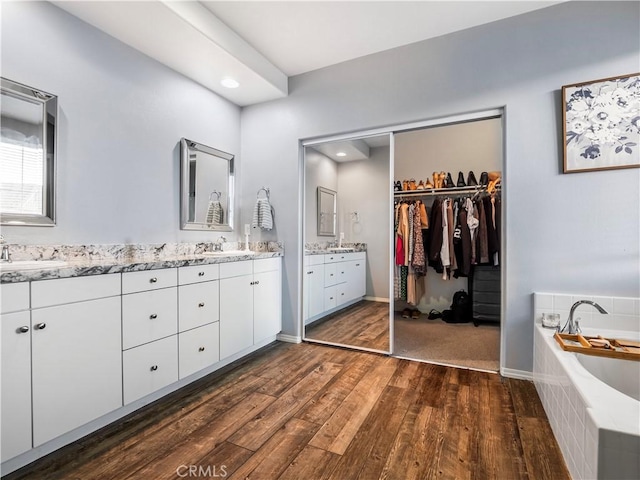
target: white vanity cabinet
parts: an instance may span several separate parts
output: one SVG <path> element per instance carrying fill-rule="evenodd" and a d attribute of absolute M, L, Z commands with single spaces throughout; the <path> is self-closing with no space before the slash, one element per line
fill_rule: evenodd
<path fill-rule="evenodd" d="M 122 337 L 123 389 L 124 404 L 127 404 L 178 380 L 178 292 L 177 287 L 178 277 L 177 268 L 122 273 L 122 317 L 123 333 Z"/>
<path fill-rule="evenodd" d="M 184 378 L 219 361 L 220 357 L 219 328 L 220 300 L 219 264 L 208 265 L 180 267 L 178 271 L 179 323 L 178 346 L 179 354 L 179 378 Z"/>
<path fill-rule="evenodd" d="M 31 310 L 31 335 L 33 446 L 35 447 L 122 406 L 121 325 L 120 274 L 37 281 L 31 284 L 32 307 L 39 306 Z"/>
<path fill-rule="evenodd" d="M 346 253 L 336 253 L 305 256 L 304 279 L 304 319 L 305 325 L 336 311 L 342 306 L 351 303 L 364 297 L 366 293 L 366 252 L 350 252 Z"/>
<path fill-rule="evenodd" d="M 29 450 L 32 446 L 31 429 L 31 340 L 30 336 L 31 326 L 29 307 L 29 287 L 28 283 L 2 285 L 2 295 L 0 319 L 1 351 L 1 423 L 2 428 L 1 445 L 1 462 L 6 460 Z"/>
<path fill-rule="evenodd" d="M 220 264 L 220 358 L 224 359 L 244 350 L 280 332 L 281 328 L 281 258 L 269 258 Z"/>

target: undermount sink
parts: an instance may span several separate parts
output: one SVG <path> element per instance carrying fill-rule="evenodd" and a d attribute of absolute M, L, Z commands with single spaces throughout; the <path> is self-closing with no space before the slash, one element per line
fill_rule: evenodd
<path fill-rule="evenodd" d="M 60 260 L 26 260 L 20 261 L 4 262 L 0 263 L 0 272 L 28 270 L 34 270 L 50 268 L 59 268 L 68 265 L 68 262 Z"/>
<path fill-rule="evenodd" d="M 201 255 L 206 256 L 220 257 L 231 256 L 253 255 L 257 252 L 252 251 L 238 250 L 230 250 L 226 251 L 220 251 L 206 252 L 202 252 Z"/>
<path fill-rule="evenodd" d="M 338 247 L 334 248 L 328 248 L 327 250 L 331 252 L 337 253 L 346 252 L 351 252 L 355 250 L 355 248 L 349 247 Z"/>

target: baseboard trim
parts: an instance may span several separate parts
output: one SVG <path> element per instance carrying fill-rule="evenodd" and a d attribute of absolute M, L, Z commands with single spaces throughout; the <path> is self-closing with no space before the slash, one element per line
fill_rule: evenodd
<path fill-rule="evenodd" d="M 292 343 L 297 344 L 302 342 L 302 338 L 299 336 L 290 335 L 286 334 L 279 334 L 276 336 L 276 340 L 288 343 Z"/>
<path fill-rule="evenodd" d="M 380 297 L 366 296 L 362 298 L 365 300 L 378 302 L 385 303 L 389 303 L 390 301 L 390 299 L 388 298 Z"/>
<path fill-rule="evenodd" d="M 503 377 L 518 379 L 525 380 L 533 381 L 533 372 L 518 370 L 506 368 L 500 368 L 500 372 Z"/>

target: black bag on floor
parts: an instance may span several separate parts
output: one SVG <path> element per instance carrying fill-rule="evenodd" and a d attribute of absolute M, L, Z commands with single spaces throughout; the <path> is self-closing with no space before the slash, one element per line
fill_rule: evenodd
<path fill-rule="evenodd" d="M 471 302 L 468 293 L 461 289 L 454 294 L 451 306 L 451 310 L 446 310 L 442 312 L 444 321 L 448 323 L 466 323 L 471 321 Z"/>

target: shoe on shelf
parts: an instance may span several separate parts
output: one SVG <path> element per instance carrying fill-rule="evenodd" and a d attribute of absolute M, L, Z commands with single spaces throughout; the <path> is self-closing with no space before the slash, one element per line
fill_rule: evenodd
<path fill-rule="evenodd" d="M 418 190 L 424 190 L 425 187 L 423 182 L 424 181 L 420 180 L 416 188 Z"/>
<path fill-rule="evenodd" d="M 394 192 L 402 191 L 402 186 L 400 181 L 395 181 L 394 184 L 394 188 L 393 186 Z"/>
<path fill-rule="evenodd" d="M 425 189 L 433 189 L 434 187 L 430 179 L 427 179 L 425 185 Z"/>
<path fill-rule="evenodd" d="M 444 187 L 447 188 L 451 188 L 455 186 L 450 173 L 447 173 L 445 182 Z"/>
<path fill-rule="evenodd" d="M 416 190 L 417 186 L 415 179 L 413 179 L 413 178 L 409 180 L 409 190 Z"/>
<path fill-rule="evenodd" d="M 467 179 L 467 185 L 470 186 L 477 186 L 478 184 L 478 183 L 475 176 L 473 171 L 469 171 L 469 173 Z"/>
<path fill-rule="evenodd" d="M 456 185 L 458 187 L 466 187 L 466 183 L 465 182 L 463 173 L 460 171 L 458 175 L 458 177 Z"/>
<path fill-rule="evenodd" d="M 487 188 L 487 192 L 489 193 L 493 193 L 496 189 L 496 185 L 501 181 L 501 172 L 499 171 L 493 171 L 488 173 L 488 177 L 489 181 Z"/>
<path fill-rule="evenodd" d="M 408 191 L 409 189 L 409 184 L 407 180 L 403 180 L 402 183 L 402 191 Z"/>
<path fill-rule="evenodd" d="M 488 173 L 486 172 L 482 172 L 480 177 L 479 184 L 483 186 L 487 186 L 489 182 L 488 175 Z"/>

